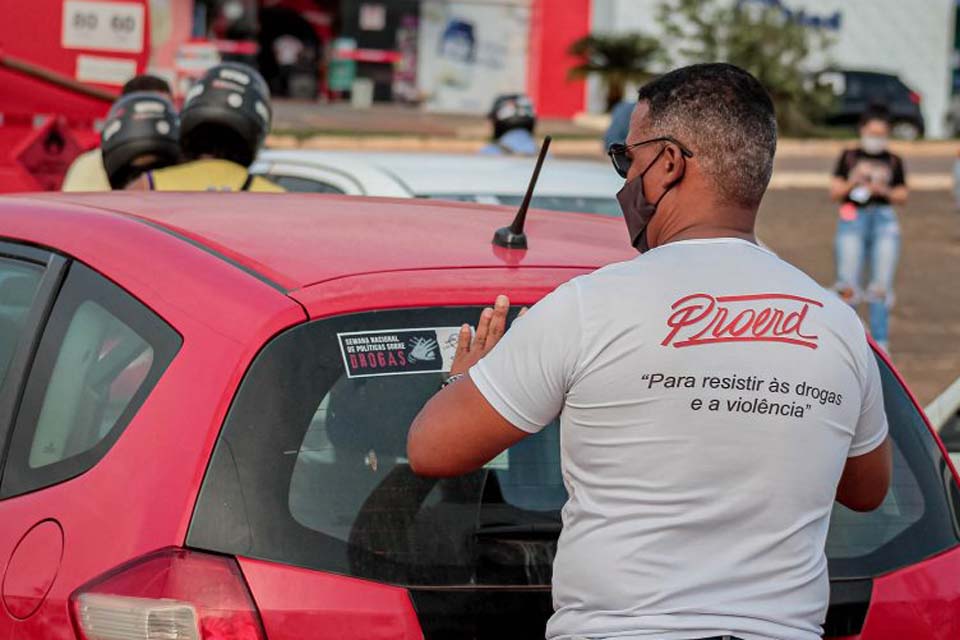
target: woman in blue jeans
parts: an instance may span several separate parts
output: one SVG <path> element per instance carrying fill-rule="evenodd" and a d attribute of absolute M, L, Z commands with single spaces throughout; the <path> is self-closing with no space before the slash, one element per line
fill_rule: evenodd
<path fill-rule="evenodd" d="M 836 291 L 855 308 L 863 299 L 868 303 L 870 332 L 880 347 L 889 351 L 888 319 L 893 300 L 893 285 L 900 249 L 900 229 L 894 206 L 905 203 L 908 195 L 902 158 L 887 150 L 890 122 L 886 108 L 873 107 L 864 114 L 860 123 L 860 145 L 844 152 L 837 163 L 831 186 L 831 197 L 840 203 L 835 249 L 837 274 Z"/>

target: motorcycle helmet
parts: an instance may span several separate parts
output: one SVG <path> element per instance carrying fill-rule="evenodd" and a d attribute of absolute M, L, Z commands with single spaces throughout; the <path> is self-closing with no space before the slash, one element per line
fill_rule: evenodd
<path fill-rule="evenodd" d="M 524 94 L 508 94 L 496 97 L 488 116 L 494 127 L 494 140 L 498 139 L 506 132 L 515 129 L 525 129 L 532 133 L 536 124 L 536 116 L 532 101 Z"/>
<path fill-rule="evenodd" d="M 272 116 L 268 86 L 259 72 L 247 65 L 235 62 L 226 62 L 210 68 L 187 94 L 180 116 L 180 141 L 184 156 L 188 159 L 210 157 L 226 159 L 245 166 L 251 165 L 270 128 Z"/>
<path fill-rule="evenodd" d="M 120 97 L 112 106 L 101 134 L 101 150 L 104 168 L 112 188 L 121 189 L 146 171 L 173 165 L 180 160 L 179 135 L 179 120 L 174 105 L 167 96 L 154 92 L 138 91 Z"/>

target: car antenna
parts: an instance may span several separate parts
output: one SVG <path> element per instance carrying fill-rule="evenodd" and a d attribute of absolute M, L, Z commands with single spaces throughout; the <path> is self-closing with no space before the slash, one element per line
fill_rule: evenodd
<path fill-rule="evenodd" d="M 510 249 L 526 249 L 528 245 L 524 228 L 527 211 L 545 158 L 551 142 L 551 136 L 546 136 L 543 141 L 531 179 L 524 197 L 515 217 L 510 226 L 497 229 L 492 244 Z"/>

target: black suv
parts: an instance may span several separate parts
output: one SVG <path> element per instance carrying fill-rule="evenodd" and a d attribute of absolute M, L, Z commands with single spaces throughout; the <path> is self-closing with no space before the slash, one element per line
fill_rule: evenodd
<path fill-rule="evenodd" d="M 920 105 L 921 99 L 920 94 L 910 89 L 897 75 L 866 71 L 844 70 L 834 70 L 820 73 L 819 82 L 831 85 L 838 97 L 826 120 L 826 124 L 831 126 L 856 127 L 862 114 L 867 107 L 873 104 L 883 104 L 889 109 L 892 120 L 892 136 L 899 139 L 913 140 L 922 137 L 924 133 L 924 121 Z"/>

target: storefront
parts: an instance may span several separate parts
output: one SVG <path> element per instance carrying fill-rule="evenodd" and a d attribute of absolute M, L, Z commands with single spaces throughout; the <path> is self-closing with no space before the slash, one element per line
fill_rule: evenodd
<path fill-rule="evenodd" d="M 925 0 L 921 3 L 898 0 L 730 0 L 762 3 L 779 9 L 809 28 L 826 30 L 832 42 L 825 54 L 811 60 L 811 70 L 828 66 L 846 70 L 867 70 L 895 74 L 909 87 L 919 94 L 928 137 L 941 137 L 945 132 L 945 118 L 950 98 L 954 64 L 955 10 L 956 0 Z M 598 32 L 627 32 L 638 31 L 654 36 L 663 35 L 656 17 L 663 0 L 592 0 L 592 28 Z M 595 110 L 600 100 L 599 87 L 591 87 L 589 103 Z"/>
<path fill-rule="evenodd" d="M 529 93 L 543 115 L 569 117 L 584 109 L 585 83 L 569 80 L 567 74 L 574 61 L 565 54 L 569 43 L 590 31 L 590 0 L 567 0 L 562 3 L 549 0 L 375 0 L 343 3 L 340 36 L 346 41 L 337 57 L 356 60 L 355 75 L 374 81 L 374 99 L 419 103 L 429 110 L 472 113 L 484 113 L 498 93 Z"/>

